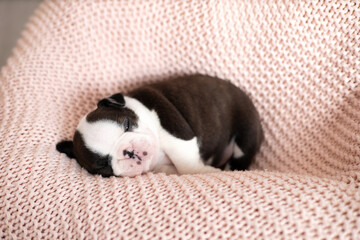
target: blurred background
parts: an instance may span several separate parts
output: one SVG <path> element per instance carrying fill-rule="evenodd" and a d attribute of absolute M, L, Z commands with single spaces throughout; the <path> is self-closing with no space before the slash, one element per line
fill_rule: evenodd
<path fill-rule="evenodd" d="M 7 58 L 12 54 L 12 50 L 15 46 L 17 41 L 21 35 L 21 32 L 25 29 L 25 25 L 31 15 L 41 2 L 43 0 L 0 0 L 0 68 L 4 66 L 6 63 Z"/>

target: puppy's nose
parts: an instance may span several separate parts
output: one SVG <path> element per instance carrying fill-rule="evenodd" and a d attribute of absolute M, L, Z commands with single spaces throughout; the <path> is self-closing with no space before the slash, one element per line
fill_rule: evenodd
<path fill-rule="evenodd" d="M 134 159 L 135 157 L 135 153 L 133 151 L 129 151 L 125 149 L 124 148 L 123 153 L 124 157 L 128 156 L 130 158 Z"/>

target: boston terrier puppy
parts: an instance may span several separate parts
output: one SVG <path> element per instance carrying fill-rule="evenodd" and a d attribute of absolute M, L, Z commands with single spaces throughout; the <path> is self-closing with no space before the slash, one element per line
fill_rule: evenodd
<path fill-rule="evenodd" d="M 172 79 L 147 85 L 134 90 L 123 96 L 120 92 L 98 102 L 96 109 L 82 118 L 76 130 L 72 141 L 63 141 L 57 144 L 56 149 L 71 158 L 75 158 L 82 167 L 92 174 L 100 174 L 106 177 L 115 175 L 132 177 L 149 171 L 158 172 L 186 174 L 215 172 L 221 170 L 245 170 L 250 164 L 259 149 L 263 139 L 263 133 L 258 113 L 249 97 L 242 91 L 227 81 L 207 76 L 195 75 Z"/>

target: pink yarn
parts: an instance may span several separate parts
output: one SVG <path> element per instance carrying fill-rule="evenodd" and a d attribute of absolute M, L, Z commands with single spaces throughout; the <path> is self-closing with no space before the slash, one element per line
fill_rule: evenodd
<path fill-rule="evenodd" d="M 48 0 L 41 5 L 29 22 L 11 57 L 1 71 L 0 90 L 0 238 L 17 239 L 249 239 L 358 239 L 360 235 L 360 63 L 360 24 L 359 4 L 355 1 L 233 1 L 84 1 L 80 0 L 64 1 Z M 177 176 L 151 173 L 133 178 L 106 178 L 90 175 L 74 161 L 54 149 L 58 141 L 71 138 L 81 117 L 95 107 L 98 100 L 117 92 L 126 92 L 142 84 L 173 76 L 192 73 L 206 74 L 230 80 L 250 95 L 260 114 L 265 134 L 265 141 L 250 171 Z"/>

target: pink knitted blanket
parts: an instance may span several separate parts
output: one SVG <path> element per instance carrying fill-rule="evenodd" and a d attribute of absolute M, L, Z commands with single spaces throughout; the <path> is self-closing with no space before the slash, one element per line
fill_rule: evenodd
<path fill-rule="evenodd" d="M 325 3 L 321 1 L 199 1 L 195 0 L 175 1 L 62 1 L 50 0 L 44 2 L 30 20 L 10 59 L 1 71 L 0 86 L 0 238 L 13 239 L 272 239 L 360 239 L 360 8 L 358 2 L 342 0 Z M 70 139 L 80 118 L 94 107 L 97 101 L 103 97 L 120 91 L 125 92 L 142 84 L 173 76 L 193 73 L 207 74 L 230 80 L 250 95 L 260 113 L 266 139 L 250 171 L 178 176 L 151 173 L 133 178 L 104 178 L 89 174 L 76 163 L 55 150 L 55 144 L 62 139 Z"/>

